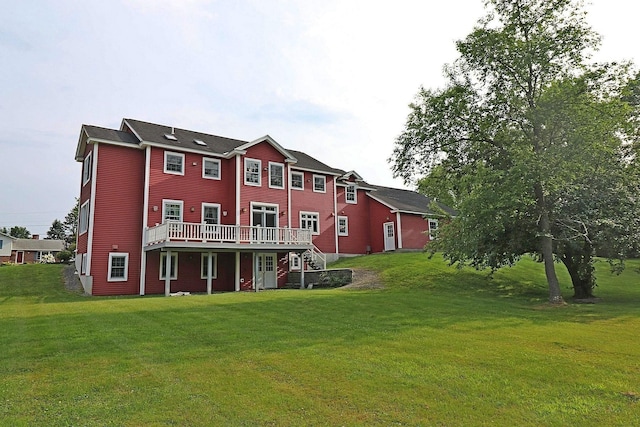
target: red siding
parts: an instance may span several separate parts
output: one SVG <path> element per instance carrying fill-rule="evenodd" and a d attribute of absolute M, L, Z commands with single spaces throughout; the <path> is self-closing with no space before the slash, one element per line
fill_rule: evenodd
<path fill-rule="evenodd" d="M 369 202 L 370 198 L 366 196 L 365 190 L 357 190 L 357 204 L 350 204 L 346 203 L 345 194 L 346 188 L 338 185 L 337 190 L 337 216 L 346 216 L 348 219 L 348 236 L 338 236 L 340 254 L 365 254 L 370 250 L 371 242 L 369 230 L 370 214 L 369 209 Z"/>
<path fill-rule="evenodd" d="M 397 225 L 395 219 L 396 215 L 391 213 L 389 207 L 384 205 L 377 201 L 370 198 L 369 202 L 370 210 L 370 224 L 369 231 L 370 235 L 372 252 L 384 252 L 384 239 L 383 224 L 389 222 L 393 222 L 396 230 L 396 249 L 397 247 Z"/>
<path fill-rule="evenodd" d="M 401 214 L 402 237 L 403 249 L 423 249 L 429 240 L 429 237 L 427 232 L 428 228 L 428 220 L 423 219 L 421 215 Z"/>
<path fill-rule="evenodd" d="M 313 242 L 322 252 L 329 253 L 335 253 L 335 232 L 334 201 L 334 177 L 326 174 L 326 193 L 313 192 L 313 172 L 304 171 L 304 190 L 291 190 L 292 210 L 291 220 L 293 228 L 300 228 L 300 212 L 318 212 L 320 225 L 320 235 L 313 236 Z M 321 174 L 315 173 L 315 175 L 323 175 Z"/>
<path fill-rule="evenodd" d="M 240 207 L 241 211 L 240 220 L 240 225 L 251 225 L 251 202 L 269 204 L 278 204 L 278 210 L 277 226 L 282 227 L 287 226 L 287 193 L 288 183 L 286 166 L 284 156 L 271 145 L 267 142 L 261 142 L 249 148 L 245 156 L 241 157 L 241 188 Z M 261 186 L 244 185 L 244 158 L 256 159 L 261 161 Z M 284 189 L 269 188 L 269 162 L 279 163 L 284 165 Z"/>
<path fill-rule="evenodd" d="M 142 237 L 142 220 L 144 176 L 145 164 L 143 150 L 100 143 L 98 150 L 98 157 L 96 183 L 96 192 L 99 196 L 95 202 L 93 243 L 91 263 L 91 276 L 93 276 L 93 295 L 139 294 L 140 264 Z M 109 252 L 129 253 L 128 278 L 127 282 L 108 282 Z"/>
<path fill-rule="evenodd" d="M 220 203 L 221 217 L 221 224 L 234 224 L 235 198 L 235 188 L 227 178 L 235 169 L 233 162 L 225 159 L 221 159 L 221 176 L 225 179 L 217 180 L 202 178 L 202 164 L 204 156 L 199 154 L 185 153 L 184 168 L 184 175 L 179 175 L 164 173 L 164 154 L 165 150 L 153 147 L 151 151 L 150 173 L 148 225 L 153 226 L 162 222 L 162 213 L 163 199 L 179 200 L 183 201 L 183 222 L 201 223 L 202 203 Z M 226 217 L 222 215 L 223 210 L 229 212 Z"/>
<path fill-rule="evenodd" d="M 80 193 L 79 206 L 82 206 L 85 202 L 90 201 L 91 191 L 93 176 L 91 176 L 90 180 L 86 184 L 82 184 L 83 179 L 82 178 L 83 171 L 81 169 L 80 176 L 80 185 L 81 183 Z M 82 254 L 87 252 L 88 234 L 86 232 L 78 236 L 76 249 L 78 254 Z M 84 155 L 83 156 L 83 160 L 91 151 L 92 155 L 92 162 L 94 159 L 93 150 L 94 146 L 87 144 Z"/>

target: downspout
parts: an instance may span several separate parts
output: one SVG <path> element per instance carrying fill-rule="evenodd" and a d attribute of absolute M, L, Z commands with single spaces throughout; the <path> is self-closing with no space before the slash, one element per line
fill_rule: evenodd
<path fill-rule="evenodd" d="M 398 249 L 403 249 L 402 234 L 401 216 L 400 211 L 396 212 L 396 221 L 398 225 L 398 230 L 397 234 L 398 240 Z"/>
<path fill-rule="evenodd" d="M 241 194 L 240 190 L 241 180 L 241 163 L 240 154 L 236 154 L 236 184 L 235 193 L 236 203 L 235 211 L 236 239 L 239 243 L 240 217 L 240 198 Z M 236 251 L 235 262 L 235 291 L 240 291 L 241 257 L 241 253 L 238 251 Z"/>
<path fill-rule="evenodd" d="M 150 169 L 151 155 L 151 146 L 147 146 L 145 150 L 145 168 L 143 209 L 142 216 L 142 241 L 141 252 L 140 275 L 140 288 L 139 292 L 141 296 L 145 295 L 146 289 L 146 273 L 147 253 L 144 249 L 146 245 L 146 241 L 148 224 L 148 214 L 149 192 Z"/>

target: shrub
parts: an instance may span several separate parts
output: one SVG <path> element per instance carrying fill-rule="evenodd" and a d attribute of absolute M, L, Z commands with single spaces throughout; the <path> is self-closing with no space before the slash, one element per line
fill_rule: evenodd
<path fill-rule="evenodd" d="M 72 252 L 68 251 L 69 250 L 66 250 L 58 252 L 57 256 L 56 256 L 58 261 L 62 263 L 68 263 L 72 257 L 73 256 Z"/>

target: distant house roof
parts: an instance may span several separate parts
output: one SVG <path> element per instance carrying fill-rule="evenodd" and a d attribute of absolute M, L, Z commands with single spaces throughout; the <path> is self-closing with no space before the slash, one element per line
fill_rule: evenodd
<path fill-rule="evenodd" d="M 22 239 L 18 238 L 13 243 L 13 250 L 28 251 L 45 251 L 58 252 L 64 250 L 64 240 L 54 240 Z"/>
<path fill-rule="evenodd" d="M 0 236 L 3 236 L 9 238 L 13 240 L 16 240 L 16 238 L 8 234 L 7 234 L 0 232 Z"/>
<path fill-rule="evenodd" d="M 402 212 L 415 213 L 427 215 L 442 215 L 442 213 L 433 209 L 432 203 L 434 203 L 445 212 L 448 214 L 455 215 L 455 210 L 445 205 L 439 203 L 428 197 L 414 191 L 373 185 L 374 191 L 370 192 L 369 196 L 379 201 L 392 209 Z"/>

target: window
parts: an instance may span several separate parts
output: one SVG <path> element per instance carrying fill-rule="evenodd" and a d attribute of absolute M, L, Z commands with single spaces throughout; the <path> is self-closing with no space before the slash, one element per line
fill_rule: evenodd
<path fill-rule="evenodd" d="M 429 236 L 430 240 L 432 240 L 436 238 L 438 226 L 438 221 L 435 219 L 430 219 L 428 220 L 429 230 Z"/>
<path fill-rule="evenodd" d="M 357 204 L 357 194 L 355 185 L 348 185 L 346 188 L 345 195 L 346 203 L 353 204 Z"/>
<path fill-rule="evenodd" d="M 180 175 L 184 175 L 184 154 L 176 153 L 165 151 L 164 164 L 164 172 L 166 173 Z"/>
<path fill-rule="evenodd" d="M 126 281 L 128 274 L 128 253 L 109 253 L 109 266 L 108 281 Z"/>
<path fill-rule="evenodd" d="M 3 240 L 0 240 L 0 249 L 2 249 L 3 245 Z"/>
<path fill-rule="evenodd" d="M 344 216 L 339 216 L 337 217 L 338 223 L 338 235 L 341 236 L 348 236 L 348 217 Z"/>
<path fill-rule="evenodd" d="M 299 255 L 294 253 L 290 255 L 290 270 L 300 270 L 301 266 L 301 259 Z"/>
<path fill-rule="evenodd" d="M 83 233 L 87 232 L 88 228 L 89 218 L 89 201 L 86 201 L 85 203 L 81 205 L 79 219 L 79 234 L 83 234 Z"/>
<path fill-rule="evenodd" d="M 313 235 L 319 235 L 319 229 L 320 231 L 319 222 L 319 214 L 311 212 L 300 212 L 300 227 L 303 229 L 309 229 Z"/>
<path fill-rule="evenodd" d="M 170 279 L 177 279 L 178 257 L 178 253 L 174 253 L 171 255 L 170 268 Z M 161 253 L 160 260 L 160 279 L 162 280 L 166 279 L 166 263 L 167 253 Z"/>
<path fill-rule="evenodd" d="M 83 162 L 83 181 L 82 179 L 83 187 L 91 178 L 91 170 L 92 166 L 91 157 L 91 151 L 85 158 Z"/>
<path fill-rule="evenodd" d="M 220 210 L 220 205 L 216 204 L 212 204 L 202 203 L 202 223 L 209 224 L 220 224 L 220 218 L 219 214 Z"/>
<path fill-rule="evenodd" d="M 284 165 L 282 164 L 269 162 L 269 187 L 273 188 L 284 189 Z"/>
<path fill-rule="evenodd" d="M 260 173 L 261 165 L 261 161 L 247 158 L 245 158 L 245 185 L 261 186 L 261 171 Z"/>
<path fill-rule="evenodd" d="M 85 274 L 86 273 L 87 263 L 87 254 L 85 253 L 84 252 L 81 256 L 81 274 Z"/>
<path fill-rule="evenodd" d="M 208 275 L 208 253 L 201 253 L 201 279 L 207 279 Z M 212 278 L 217 278 L 217 258 L 216 254 L 212 254 Z"/>
<path fill-rule="evenodd" d="M 321 175 L 313 175 L 313 185 L 314 183 L 313 190 L 315 192 L 322 192 L 322 193 L 326 192 L 326 177 Z"/>
<path fill-rule="evenodd" d="M 303 190 L 304 188 L 304 173 L 300 172 L 292 172 L 291 175 L 291 188 L 299 190 Z"/>
<path fill-rule="evenodd" d="M 207 158 L 203 158 L 203 178 L 211 179 L 215 179 L 220 180 L 220 160 L 216 159 Z"/>
<path fill-rule="evenodd" d="M 171 200 L 163 200 L 163 205 L 162 216 L 163 222 L 171 221 L 175 221 L 182 222 L 183 206 L 183 201 Z"/>

